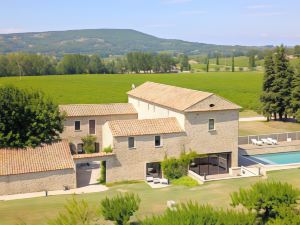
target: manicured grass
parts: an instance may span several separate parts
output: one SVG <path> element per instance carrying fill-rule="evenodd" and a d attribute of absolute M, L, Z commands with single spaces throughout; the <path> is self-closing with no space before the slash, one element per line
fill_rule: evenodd
<path fill-rule="evenodd" d="M 291 131 L 300 131 L 300 123 L 284 122 L 277 121 L 263 122 L 257 121 L 254 121 L 250 122 L 239 122 L 239 135 L 242 136 L 250 135 L 255 134 L 263 134 L 278 133 L 282 133 Z"/>
<path fill-rule="evenodd" d="M 263 116 L 261 115 L 256 112 L 252 110 L 244 110 L 239 113 L 240 118 L 257 117 L 260 116 Z"/>
<path fill-rule="evenodd" d="M 194 187 L 199 185 L 197 181 L 188 176 L 184 176 L 178 179 L 175 179 L 171 181 L 171 184 L 176 185 L 181 185 L 189 187 Z"/>
<path fill-rule="evenodd" d="M 261 92 L 262 78 L 262 73 L 252 72 L 209 72 L 211 73 L 188 74 L 159 74 L 103 75 L 68 75 L 21 77 L 0 78 L 0 85 L 7 84 L 13 84 L 19 87 L 26 88 L 40 89 L 53 98 L 59 104 L 82 103 L 103 103 L 126 102 L 127 98 L 126 92 L 130 90 L 132 84 L 139 85 L 146 81 L 151 81 L 173 85 L 183 87 L 212 92 L 224 97 L 240 105 L 246 109 L 256 109 L 259 105 L 259 97 Z"/>
<path fill-rule="evenodd" d="M 133 192 L 139 195 L 141 199 L 141 205 L 136 218 L 141 218 L 155 214 L 162 213 L 166 208 L 166 202 L 169 200 L 175 200 L 178 204 L 179 202 L 196 201 L 203 204 L 210 204 L 216 207 L 230 207 L 230 193 L 237 191 L 242 187 L 248 187 L 258 181 L 266 180 L 263 178 L 243 178 L 241 179 L 233 179 L 208 183 L 196 187 L 176 186 L 172 186 L 160 189 L 153 189 L 144 183 L 119 185 L 112 187 L 106 192 L 79 195 L 75 198 L 84 199 L 89 203 L 90 207 L 96 211 L 100 205 L 100 200 L 107 196 L 113 196 L 119 193 L 129 192 Z M 67 199 L 71 198 L 72 196 L 61 195 L 63 196 L 57 196 L 10 201 L 4 202 L 0 202 L 0 211 L 1 225 L 14 225 L 23 219 L 29 225 L 45 225 L 47 220 L 48 219 L 56 217 L 59 212 L 62 212 L 63 206 Z M 268 174 L 268 179 L 271 180 L 286 182 L 291 183 L 295 188 L 300 188 L 300 169 L 291 169 L 293 170 L 278 171 Z"/>

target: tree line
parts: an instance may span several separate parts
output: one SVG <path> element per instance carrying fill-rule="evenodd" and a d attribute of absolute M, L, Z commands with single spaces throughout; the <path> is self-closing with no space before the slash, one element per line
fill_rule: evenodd
<path fill-rule="evenodd" d="M 20 52 L 21 53 L 12 53 L 0 55 L 0 76 L 23 76 L 42 75 L 65 74 L 106 74 L 129 73 L 166 73 L 176 71 L 178 65 L 181 71 L 186 70 L 190 70 L 189 59 L 187 55 L 179 55 L 175 57 L 173 55 L 166 53 L 160 53 L 132 52 L 123 57 L 115 57 L 117 58 L 103 60 L 97 55 L 67 54 L 60 59 L 52 56 L 37 54 L 24 53 Z"/>
<path fill-rule="evenodd" d="M 266 56 L 264 62 L 265 66 L 265 70 L 263 82 L 263 92 L 261 96 L 262 108 L 262 112 L 268 119 L 272 118 L 281 120 L 286 119 L 289 117 L 293 117 L 300 121 L 300 69 L 295 69 L 291 66 L 287 56 L 286 47 L 282 46 L 277 47 L 275 51 Z"/>

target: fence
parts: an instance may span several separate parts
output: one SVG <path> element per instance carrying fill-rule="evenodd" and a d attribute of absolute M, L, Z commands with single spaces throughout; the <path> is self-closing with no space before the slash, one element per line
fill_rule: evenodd
<path fill-rule="evenodd" d="M 278 133 L 268 134 L 257 135 L 241 136 L 238 139 L 238 144 L 240 145 L 247 144 L 251 144 L 251 139 L 262 140 L 260 139 L 267 138 L 271 138 L 275 139 L 279 142 L 287 141 L 288 138 L 292 140 L 300 140 L 300 131 L 295 131 L 297 132 Z"/>

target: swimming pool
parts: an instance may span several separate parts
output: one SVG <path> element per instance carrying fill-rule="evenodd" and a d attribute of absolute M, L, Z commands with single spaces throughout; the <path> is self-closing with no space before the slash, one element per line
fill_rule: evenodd
<path fill-rule="evenodd" d="M 277 153 L 261 154 L 257 155 L 247 156 L 245 156 L 253 161 L 266 165 L 277 165 L 294 164 L 299 163 L 300 165 L 300 151 L 295 151 L 293 152 Z"/>

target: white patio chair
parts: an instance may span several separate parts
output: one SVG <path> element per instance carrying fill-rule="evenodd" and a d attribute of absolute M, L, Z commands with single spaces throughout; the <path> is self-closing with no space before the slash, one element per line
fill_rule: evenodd
<path fill-rule="evenodd" d="M 149 182 L 153 182 L 154 178 L 150 176 L 148 176 L 147 178 L 146 176 L 146 181 Z"/>
<path fill-rule="evenodd" d="M 267 138 L 267 140 L 269 140 L 273 145 L 277 145 L 278 143 L 279 142 L 275 139 L 271 138 Z"/>
<path fill-rule="evenodd" d="M 251 139 L 252 144 L 261 146 L 262 144 L 263 146 L 263 142 L 261 141 L 255 140 L 257 139 Z"/>
<path fill-rule="evenodd" d="M 272 141 L 271 141 L 268 139 L 263 138 L 261 139 L 264 144 L 272 145 L 273 144 Z"/>

